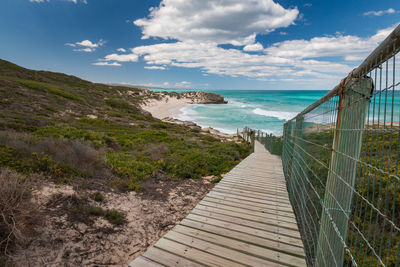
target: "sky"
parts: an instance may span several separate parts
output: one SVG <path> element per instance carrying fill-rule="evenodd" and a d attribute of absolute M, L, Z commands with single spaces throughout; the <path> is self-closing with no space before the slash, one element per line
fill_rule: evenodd
<path fill-rule="evenodd" d="M 255 0 L 0 0 L 0 58 L 28 68 L 66 73 L 94 82 L 160 87 L 164 88 L 201 89 L 216 90 L 220 89 L 311 90 L 330 90 L 366 57 L 400 22 L 400 0 L 364 1 L 337 0 L 333 1 Z"/>

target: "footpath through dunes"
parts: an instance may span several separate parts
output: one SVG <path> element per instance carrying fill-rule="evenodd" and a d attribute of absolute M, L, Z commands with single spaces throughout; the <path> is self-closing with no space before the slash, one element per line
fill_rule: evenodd
<path fill-rule="evenodd" d="M 142 255 L 133 261 L 129 266 L 253 266 L 306 266 L 304 250 L 295 217 L 288 196 L 280 157 L 272 155 L 256 140 L 254 152 L 228 173 L 220 183 L 214 187 L 180 224 L 176 226 L 165 235 Z"/>

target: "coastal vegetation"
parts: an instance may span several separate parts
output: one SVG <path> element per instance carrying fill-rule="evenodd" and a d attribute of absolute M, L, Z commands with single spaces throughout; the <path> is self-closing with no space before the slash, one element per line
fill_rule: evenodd
<path fill-rule="evenodd" d="M 101 208 L 106 199 L 103 192 L 113 191 L 122 193 L 132 191 L 151 194 L 151 190 L 142 184 L 148 181 L 173 180 L 200 178 L 206 176 L 214 176 L 216 181 L 250 153 L 250 145 L 244 142 L 228 142 L 183 125 L 167 123 L 154 118 L 147 112 L 141 109 L 140 105 L 151 99 L 158 99 L 161 94 L 142 89 L 93 83 L 60 73 L 29 70 L 0 59 L 0 186 L 1 190 L 0 209 L 1 216 L 0 223 L 0 266 L 6 262 L 7 257 L 15 247 L 25 245 L 41 222 L 35 212 L 36 207 L 31 197 L 33 191 L 38 185 L 50 183 L 73 186 L 77 194 L 71 196 L 54 196 L 51 202 L 58 203 L 58 209 L 72 221 L 92 225 L 95 219 L 101 217 L 117 226 L 124 224 L 126 214 L 117 210 Z"/>

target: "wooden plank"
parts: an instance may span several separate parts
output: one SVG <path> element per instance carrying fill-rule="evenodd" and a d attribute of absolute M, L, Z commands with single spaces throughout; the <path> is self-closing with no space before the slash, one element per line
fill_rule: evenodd
<path fill-rule="evenodd" d="M 264 166 L 264 168 L 257 168 L 254 166 L 249 166 L 236 169 L 233 172 L 233 174 L 237 173 L 237 171 L 246 171 L 246 174 L 252 174 L 255 176 L 261 176 L 267 174 L 283 174 L 282 166 L 275 166 L 269 165 L 271 166 Z M 263 164 L 265 164 L 265 162 L 260 163 Z M 253 163 L 250 165 L 254 165 Z"/>
<path fill-rule="evenodd" d="M 247 202 L 242 200 L 237 200 L 229 198 L 225 198 L 216 196 L 207 195 L 203 200 L 207 200 L 206 201 L 224 205 L 229 206 L 246 209 L 250 212 L 253 211 L 265 213 L 275 214 L 279 216 L 291 218 L 295 219 L 295 215 L 291 212 L 283 211 L 277 209 L 273 206 Z"/>
<path fill-rule="evenodd" d="M 225 192 L 211 191 L 209 194 L 209 195 L 214 196 L 214 195 L 219 196 L 233 198 L 233 199 L 242 200 L 250 202 L 259 203 L 274 206 L 279 209 L 283 211 L 293 212 L 292 208 L 290 205 L 278 203 L 278 202 L 263 200 L 246 197 L 245 197 L 238 195 L 230 194 Z"/>
<path fill-rule="evenodd" d="M 231 184 L 240 185 L 262 189 L 266 189 L 273 188 L 281 189 L 287 191 L 286 185 L 281 185 L 274 183 L 270 183 L 264 182 L 266 183 L 255 184 L 245 179 L 242 179 L 242 181 L 237 180 L 235 181 L 232 179 L 227 178 L 223 178 L 219 183 L 220 184 Z"/>
<path fill-rule="evenodd" d="M 274 190 L 278 190 L 287 194 L 288 194 L 287 191 L 286 187 L 281 186 L 272 184 L 255 185 L 249 182 L 237 182 L 226 179 L 227 180 L 223 180 L 218 183 L 218 187 L 220 185 L 229 186 L 233 186 L 245 188 L 261 191 L 265 190 L 269 190 L 273 189 Z"/>
<path fill-rule="evenodd" d="M 261 184 L 266 183 L 273 183 L 281 185 L 285 185 L 286 181 L 283 175 L 284 174 L 274 175 L 276 176 L 269 175 L 265 175 L 257 177 L 252 177 L 252 176 L 248 174 L 242 173 L 244 174 L 228 174 L 224 176 L 227 179 L 240 181 L 241 180 L 251 181 L 255 183 Z"/>
<path fill-rule="evenodd" d="M 232 191 L 216 188 L 215 188 L 210 192 L 214 193 L 218 193 L 227 195 L 231 195 L 233 197 L 238 198 L 251 200 L 255 202 L 267 203 L 273 205 L 277 205 L 282 206 L 291 207 L 289 200 L 286 201 L 278 199 L 274 199 L 273 197 L 266 197 L 252 196 L 252 195 L 248 193 L 248 194 L 236 192 L 232 190 Z"/>
<path fill-rule="evenodd" d="M 291 217 L 281 216 L 275 213 L 268 211 L 260 211 L 262 212 L 246 209 L 248 208 L 243 208 L 222 204 L 224 203 L 217 203 L 204 199 L 197 205 L 204 205 L 202 206 L 212 207 L 225 210 L 230 211 L 236 212 L 242 215 L 242 214 L 254 216 L 262 218 L 266 218 L 271 219 L 282 221 L 295 224 L 297 223 L 295 218 Z"/>
<path fill-rule="evenodd" d="M 222 184 L 215 187 L 214 188 L 215 191 L 217 189 L 234 191 L 236 192 L 246 194 L 250 194 L 254 196 L 261 197 L 272 197 L 277 198 L 281 200 L 288 201 L 288 193 L 286 192 L 270 189 L 269 190 L 265 189 L 264 192 L 258 192 L 242 188 L 231 186 L 227 186 Z"/>
<path fill-rule="evenodd" d="M 209 266 L 216 266 L 223 267 L 230 266 L 235 267 L 244 266 L 241 264 L 203 251 L 165 238 L 161 238 L 154 246 L 163 250 L 165 250 L 175 254 L 181 255 L 186 258 L 197 262 L 201 264 L 205 264 Z M 166 265 L 169 266 L 176 266 L 174 265 Z"/>
<path fill-rule="evenodd" d="M 164 265 L 159 264 L 146 258 L 142 256 L 141 256 L 137 258 L 136 257 L 135 261 L 130 264 L 129 267 L 163 267 Z"/>
<path fill-rule="evenodd" d="M 262 179 L 260 178 L 259 180 L 247 178 L 249 177 L 245 175 L 243 175 L 239 177 L 233 176 L 224 176 L 223 181 L 226 180 L 224 181 L 228 180 L 234 182 L 242 182 L 253 185 L 265 186 L 269 184 L 281 186 L 283 187 L 286 186 L 286 181 L 282 180 L 283 181 L 280 181 L 274 178 L 266 178 L 265 175 Z"/>
<path fill-rule="evenodd" d="M 184 219 L 181 223 L 181 225 L 220 235 L 245 242 L 251 244 L 286 253 L 296 255 L 300 257 L 304 257 L 304 252 L 303 248 L 294 244 L 289 244 L 281 241 L 278 235 L 273 235 L 270 239 L 251 234 L 244 229 L 240 231 L 236 228 L 237 229 L 227 228 L 223 227 L 223 224 L 215 224 L 197 221 L 189 219 Z"/>
<path fill-rule="evenodd" d="M 278 263 L 285 264 L 293 266 L 305 266 L 305 259 L 303 258 L 290 255 L 280 252 L 258 246 L 219 235 L 180 225 L 177 225 L 173 230 L 173 231 L 203 240 L 204 241 L 211 242 L 219 245 L 237 250 L 247 254 L 249 254 L 271 261 Z"/>
<path fill-rule="evenodd" d="M 270 232 L 275 233 L 283 234 L 292 237 L 300 239 L 300 235 L 298 230 L 281 226 L 279 225 L 284 223 L 280 222 L 274 222 L 274 224 L 268 224 L 263 222 L 259 222 L 243 219 L 214 211 L 205 210 L 200 208 L 201 207 L 196 207 L 190 215 L 195 215 L 202 216 L 207 218 L 220 220 L 244 226 L 252 227 L 252 228 Z"/>
<path fill-rule="evenodd" d="M 262 194 L 254 192 L 246 191 L 233 188 L 216 187 L 211 191 L 219 192 L 223 192 L 228 193 L 233 195 L 237 195 L 254 198 L 255 199 L 267 200 L 288 205 L 290 206 L 290 202 L 288 197 L 284 197 L 276 195 L 271 193 L 267 194 Z"/>
<path fill-rule="evenodd" d="M 197 208 L 195 209 L 200 209 L 202 210 L 225 215 L 242 219 L 244 220 L 257 222 L 272 225 L 274 225 L 298 231 L 297 223 L 293 222 L 289 222 L 281 220 L 279 220 L 275 215 L 275 218 L 273 218 L 265 216 L 257 216 L 244 213 L 230 210 L 227 210 L 219 207 L 215 207 L 204 205 L 199 205 L 195 207 Z"/>
<path fill-rule="evenodd" d="M 294 244 L 300 247 L 302 243 L 300 239 L 300 235 L 294 231 L 279 227 L 271 225 L 258 223 L 254 222 L 242 221 L 240 219 L 234 218 L 224 215 L 207 212 L 199 210 L 196 210 L 196 213 L 190 213 L 186 218 L 199 222 L 203 222 L 215 225 L 221 224 L 223 227 L 239 231 L 246 231 L 250 234 L 255 235 L 260 235 L 260 237 L 272 239 L 276 238 L 280 235 L 280 240 L 289 244 Z"/>
<path fill-rule="evenodd" d="M 264 177 L 272 178 L 270 179 L 274 179 L 277 181 L 285 181 L 283 172 L 271 171 L 273 172 L 263 172 L 265 173 L 257 172 L 253 171 L 249 169 L 235 169 L 237 170 L 233 170 L 226 175 L 226 177 L 234 177 L 239 178 L 244 176 L 248 178 L 248 179 L 261 180 L 266 178 Z"/>
<path fill-rule="evenodd" d="M 233 185 L 221 184 L 220 186 L 216 187 L 213 188 L 216 190 L 229 190 L 234 191 L 240 193 L 251 194 L 255 196 L 269 198 L 274 197 L 279 197 L 279 199 L 284 200 L 289 200 L 288 193 L 280 190 L 278 189 L 271 188 L 267 189 L 258 189 L 244 186 L 240 185 Z"/>
<path fill-rule="evenodd" d="M 243 172 L 238 173 L 240 172 L 225 175 L 224 177 L 226 177 L 230 179 L 235 179 L 239 180 L 245 178 L 246 180 L 253 181 L 257 183 L 268 182 L 272 182 L 283 185 L 286 181 L 284 178 L 283 174 L 273 174 L 275 175 L 269 174 L 265 174 L 261 176 L 254 176 L 243 171 Z"/>
<path fill-rule="evenodd" d="M 173 229 L 167 233 L 164 237 L 170 240 L 181 243 L 181 244 L 195 248 L 208 253 L 209 255 L 213 255 L 229 259 L 236 262 L 249 266 L 249 262 L 254 266 L 283 266 L 278 263 L 275 263 L 269 260 L 264 259 L 246 254 L 236 250 L 222 246 L 191 236 L 178 232 Z"/>
<path fill-rule="evenodd" d="M 204 265 L 202 265 L 197 263 L 176 255 L 161 249 L 155 247 L 151 247 L 142 255 L 147 259 L 156 262 L 162 265 L 163 266 L 182 266 L 199 267 Z"/>

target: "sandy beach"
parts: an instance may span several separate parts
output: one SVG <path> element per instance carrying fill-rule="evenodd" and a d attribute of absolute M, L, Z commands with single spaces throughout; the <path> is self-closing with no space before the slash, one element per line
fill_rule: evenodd
<path fill-rule="evenodd" d="M 168 117 L 171 118 L 175 117 L 180 113 L 180 109 L 186 106 L 187 105 L 192 103 L 193 102 L 189 99 L 185 98 L 181 98 L 179 99 L 175 97 L 168 96 L 164 96 L 161 100 L 151 100 L 149 101 L 145 104 L 141 106 L 143 109 L 151 113 L 153 117 L 160 119 L 164 119 Z"/>

